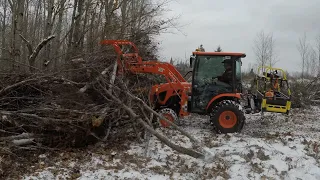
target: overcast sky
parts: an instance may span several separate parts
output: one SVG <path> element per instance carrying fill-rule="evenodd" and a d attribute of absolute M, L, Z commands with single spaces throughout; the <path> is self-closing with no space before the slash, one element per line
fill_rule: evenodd
<path fill-rule="evenodd" d="M 276 42 L 275 46 L 279 62 L 275 65 L 290 71 L 300 71 L 300 58 L 297 46 L 300 37 L 306 32 L 307 38 L 311 42 L 320 32 L 320 0 L 310 0 L 306 1 L 298 0 L 271 0 L 267 1 L 255 0 L 194 0 L 174 0 L 169 5 L 171 12 L 166 13 L 167 16 L 180 16 L 178 23 L 184 26 L 178 29 L 182 32 L 170 29 L 176 34 L 163 34 L 158 38 L 161 42 L 160 54 L 163 60 L 168 60 L 172 57 L 175 59 L 185 59 L 185 52 L 188 59 L 190 54 L 202 43 L 206 51 L 214 51 L 219 44 L 224 51 L 231 51 L 244 52 L 248 55 L 242 62 L 246 70 L 249 63 L 255 63 L 255 55 L 253 50 L 254 40 L 258 32 L 263 30 L 267 33 L 272 33 Z"/>

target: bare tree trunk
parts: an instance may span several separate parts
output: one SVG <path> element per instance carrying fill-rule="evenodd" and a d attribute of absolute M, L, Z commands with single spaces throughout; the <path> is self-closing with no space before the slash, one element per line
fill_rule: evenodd
<path fill-rule="evenodd" d="M 309 72 L 311 76 L 313 76 L 317 75 L 318 65 L 317 67 L 317 62 L 318 58 L 317 57 L 317 53 L 315 49 L 313 47 L 312 50 L 311 48 L 308 56 L 309 58 L 308 57 Z"/>
<path fill-rule="evenodd" d="M 12 19 L 13 28 L 12 29 L 12 41 L 11 46 L 12 52 L 11 50 L 12 62 L 12 71 L 18 70 L 19 67 L 19 65 L 17 65 L 18 67 L 17 69 L 15 64 L 17 63 L 17 64 L 21 62 L 21 45 L 22 41 L 19 36 L 19 34 L 22 34 L 22 29 L 24 13 L 24 8 L 25 0 L 21 0 L 19 1 L 12 1 L 12 10 L 13 14 Z"/>
<path fill-rule="evenodd" d="M 51 35 L 53 27 L 53 20 L 54 0 L 48 0 L 47 4 L 47 15 L 45 27 L 44 36 L 45 38 Z M 46 69 L 48 69 L 48 65 L 50 67 L 51 62 L 50 61 L 51 55 L 51 51 L 52 47 L 50 41 L 44 48 L 44 62 L 41 62 L 45 68 Z M 44 9 L 46 9 L 45 7 Z"/>
<path fill-rule="evenodd" d="M 81 28 L 81 22 L 83 14 L 83 8 L 84 0 L 78 0 L 77 13 L 75 21 L 74 31 L 73 34 L 73 41 L 74 41 L 72 45 L 72 53 L 73 55 L 77 54 L 77 53 L 82 51 L 82 49 L 80 49 L 81 39 L 81 35 L 83 31 Z"/>
<path fill-rule="evenodd" d="M 29 34 L 28 30 L 29 24 L 29 22 L 28 24 L 30 14 L 29 13 L 29 8 L 30 2 L 28 1 L 25 2 L 24 15 L 22 25 L 23 29 L 24 30 L 20 33 L 25 36 Z M 21 59 L 20 65 L 21 63 L 21 67 L 20 69 L 21 73 L 25 73 L 28 72 L 29 68 L 28 67 L 28 59 L 27 61 L 28 52 L 27 47 L 22 45 Z"/>
<path fill-rule="evenodd" d="M 305 69 L 307 58 L 309 46 L 307 42 L 306 35 L 306 34 L 305 32 L 303 37 L 299 39 L 299 43 L 297 47 L 301 57 L 302 65 L 302 80 L 304 77 L 305 73 Z"/>
<path fill-rule="evenodd" d="M 72 56 L 73 52 L 72 53 L 73 49 L 73 43 L 75 43 L 73 37 L 74 37 L 73 33 L 74 34 L 75 25 L 75 21 L 77 17 L 76 16 L 77 8 L 78 4 L 78 0 L 74 0 L 74 4 L 72 17 L 71 22 L 70 29 L 69 33 L 68 38 L 67 48 L 66 61 L 69 61 Z"/>
<path fill-rule="evenodd" d="M 277 61 L 276 59 L 275 52 L 275 46 L 274 39 L 272 34 L 268 35 L 267 35 L 262 31 L 258 34 L 257 34 L 256 38 L 254 41 L 254 48 L 253 48 L 256 58 L 257 62 L 259 66 L 267 66 L 265 65 L 271 66 L 271 67 L 275 65 Z"/>
<path fill-rule="evenodd" d="M 142 13 L 143 9 L 143 8 L 146 2 L 144 1 L 146 0 L 141 0 L 141 2 L 139 8 L 139 14 L 138 21 L 137 25 L 138 23 L 137 27 L 140 28 L 141 28 L 142 22 L 142 17 L 143 11 Z"/>
<path fill-rule="evenodd" d="M 123 0 L 123 3 L 121 7 L 121 30 L 120 37 L 125 38 L 124 35 L 125 37 L 126 30 L 126 26 L 128 17 L 127 12 L 128 0 Z"/>
<path fill-rule="evenodd" d="M 103 31 L 103 27 L 105 26 L 101 25 L 101 27 L 99 23 L 98 23 L 95 25 L 99 27 L 94 30 L 96 31 L 92 31 L 96 34 L 95 35 L 93 39 L 96 40 L 97 37 L 98 39 L 101 35 Z M 99 13 L 98 15 L 97 22 L 102 22 L 103 14 L 103 9 L 104 9 L 102 5 L 101 4 Z M 102 38 L 103 40 L 103 35 Z"/>
<path fill-rule="evenodd" d="M 6 31 L 7 21 L 6 22 L 7 17 L 7 13 L 8 5 L 6 0 L 5 0 L 1 2 L 3 9 L 3 13 L 1 27 L 1 34 L 2 32 L 1 40 L 2 38 L 1 43 L 1 58 L 3 59 L 7 59 L 8 57 L 8 50 L 6 48 L 7 44 L 5 43 L 7 42 L 6 39 L 7 39 L 6 35 Z M 6 68 L 7 64 L 6 62 L 2 63 L 1 64 L 2 68 L 4 65 L 4 63 Z"/>
<path fill-rule="evenodd" d="M 318 35 L 316 39 L 316 47 L 318 59 L 318 73 L 317 73 L 319 77 L 320 75 L 320 35 Z"/>
<path fill-rule="evenodd" d="M 33 44 L 39 40 L 40 39 L 39 37 L 41 33 L 41 28 L 36 28 L 41 22 L 41 10 L 42 4 L 43 3 L 39 2 L 38 3 L 36 6 L 35 12 L 35 16 L 34 21 L 33 28 L 31 28 L 30 32 L 32 32 L 32 34 L 30 38 L 31 42 L 31 44 Z"/>
<path fill-rule="evenodd" d="M 88 36 L 87 40 L 88 38 L 87 44 L 88 44 L 87 48 L 88 52 L 93 52 L 94 48 L 94 38 L 98 31 L 97 29 L 98 29 L 95 23 L 96 17 L 96 12 L 94 11 L 91 12 L 90 24 L 89 33 L 87 34 Z M 100 17 L 101 17 L 102 12 L 103 8 L 100 8 L 98 19 L 98 23 L 100 21 L 99 18 Z M 95 9 L 100 6 L 97 4 L 96 7 L 93 8 Z M 94 28 L 95 27 L 97 28 Z"/>
<path fill-rule="evenodd" d="M 58 15 L 58 19 L 56 31 L 57 36 L 53 43 L 54 43 L 53 47 L 54 51 L 54 53 L 57 57 L 60 53 L 61 55 L 61 50 L 60 43 L 61 39 L 63 18 L 65 7 L 66 0 L 61 0 L 59 6 L 60 6 Z M 61 64 L 60 63 L 61 58 L 60 57 L 56 59 L 55 59 L 53 63 L 53 71 L 56 72 L 58 68 Z"/>
<path fill-rule="evenodd" d="M 87 27 L 90 11 L 91 6 L 91 2 L 90 1 L 86 1 L 85 6 L 84 18 L 82 28 L 82 33 L 79 40 L 79 48 L 80 50 L 84 50 L 84 38 L 87 31 Z"/>
<path fill-rule="evenodd" d="M 268 39 L 268 59 L 267 57 L 270 68 L 271 67 L 272 67 L 276 64 L 277 60 L 276 61 L 275 45 L 275 41 L 272 34 L 271 34 Z"/>
<path fill-rule="evenodd" d="M 135 25 L 136 23 L 136 12 L 135 10 L 137 1 L 132 1 L 131 4 L 131 21 L 130 25 L 131 25 L 130 29 L 131 31 L 131 35 L 134 35 L 136 31 Z"/>
<path fill-rule="evenodd" d="M 102 35 L 102 39 L 107 38 L 112 38 L 110 37 L 112 30 L 113 32 L 113 26 L 112 21 L 114 2 L 113 0 L 106 0 L 105 3 L 104 9 L 105 13 L 105 21 Z"/>

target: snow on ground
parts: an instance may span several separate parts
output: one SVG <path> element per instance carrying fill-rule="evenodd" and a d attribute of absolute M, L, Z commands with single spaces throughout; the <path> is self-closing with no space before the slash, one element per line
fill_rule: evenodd
<path fill-rule="evenodd" d="M 182 128 L 204 143 L 215 156 L 206 160 L 197 159 L 184 155 L 178 153 L 158 141 L 155 137 L 151 137 L 148 150 L 148 157 L 144 156 L 145 149 L 143 144 L 137 142 L 128 144 L 129 150 L 119 149 L 113 149 L 109 147 L 96 147 L 76 155 L 60 154 L 61 158 L 51 159 L 43 155 L 39 159 L 39 164 L 35 165 L 35 169 L 32 174 L 25 175 L 24 179 L 59 179 L 68 178 L 84 180 L 85 179 L 155 179 L 159 180 L 176 179 L 293 179 L 320 179 L 319 153 L 320 125 L 320 110 L 317 106 L 311 109 L 303 111 L 293 110 L 289 116 L 278 114 L 268 114 L 267 112 L 263 118 L 259 115 L 247 115 L 247 122 L 242 132 L 238 134 L 217 135 L 213 133 L 207 118 L 194 115 L 188 118 L 182 120 Z M 189 140 L 175 131 L 169 130 L 164 130 L 166 135 L 177 144 L 190 148 L 191 144 Z"/>

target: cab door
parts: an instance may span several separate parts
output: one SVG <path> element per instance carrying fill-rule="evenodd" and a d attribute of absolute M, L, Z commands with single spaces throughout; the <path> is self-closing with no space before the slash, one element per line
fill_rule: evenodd
<path fill-rule="evenodd" d="M 222 76 L 225 71 L 224 63 L 223 62 L 226 58 L 226 56 L 201 55 L 196 57 L 194 64 L 192 80 L 192 86 L 191 101 L 189 102 L 190 106 L 190 112 L 195 113 L 206 113 L 206 107 L 210 100 L 214 97 L 222 93 L 232 92 L 232 84 L 228 84 L 223 82 L 219 80 L 219 77 Z"/>

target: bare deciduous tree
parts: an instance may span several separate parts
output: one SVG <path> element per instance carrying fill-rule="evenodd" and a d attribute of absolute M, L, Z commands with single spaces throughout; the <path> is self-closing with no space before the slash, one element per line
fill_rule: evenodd
<path fill-rule="evenodd" d="M 307 74 L 313 76 L 317 75 L 317 71 L 318 65 L 317 67 L 318 61 L 318 59 L 316 50 L 314 48 L 310 48 L 309 51 L 307 62 L 306 64 Z"/>
<path fill-rule="evenodd" d="M 22 41 L 19 36 L 19 34 L 22 34 L 23 28 L 24 8 L 25 10 L 24 4 L 25 6 L 25 0 L 15 1 L 13 1 L 9 0 L 10 5 L 12 14 L 12 26 L 13 24 L 12 31 L 11 51 L 12 65 L 12 70 L 16 70 L 15 64 L 18 63 L 18 65 L 21 61 L 20 59 L 21 57 L 21 47 Z"/>
<path fill-rule="evenodd" d="M 275 48 L 275 41 L 272 34 L 267 34 L 263 31 L 262 31 L 258 33 L 254 41 L 254 45 L 253 49 L 256 57 L 256 60 L 259 66 L 274 66 L 277 62 Z"/>
<path fill-rule="evenodd" d="M 48 42 L 43 48 L 44 50 L 39 52 L 33 64 L 37 70 L 44 72 L 58 71 L 62 65 L 66 68 L 71 59 L 83 56 L 88 57 L 91 53 L 105 49 L 98 43 L 104 39 L 127 39 L 135 42 L 141 50 L 142 57 L 155 57 L 157 46 L 154 36 L 171 27 L 177 28 L 174 22 L 175 18 L 168 18 L 162 15 L 165 10 L 169 0 L 152 1 L 148 0 L 63 0 L 58 1 L 54 0 L 38 1 L 40 0 L 23 0 L 19 1 L 11 0 L 0 0 L 0 3 L 3 10 L 0 14 L 0 30 L 2 34 L 0 45 L 1 45 L 1 59 L 0 67 L 9 67 L 7 71 L 18 70 L 30 70 L 28 59 L 30 55 L 29 46 L 35 47 L 46 38 L 52 35 L 56 37 L 53 41 Z M 20 35 L 24 37 L 29 43 L 22 43 L 22 39 Z"/>
<path fill-rule="evenodd" d="M 306 65 L 308 58 L 309 48 L 310 48 L 308 43 L 307 41 L 307 37 L 305 32 L 304 35 L 300 38 L 299 39 L 299 44 L 297 45 L 298 51 L 299 51 L 302 63 L 302 71 L 301 74 L 303 79 L 305 75 Z"/>
<path fill-rule="evenodd" d="M 7 23 L 8 9 L 8 5 L 7 0 L 2 0 L 0 1 L 1 3 L 1 7 L 3 8 L 3 12 L 2 12 L 0 17 L 1 21 L 1 31 L 2 35 L 1 36 L 1 44 L 2 48 L 1 55 L 2 59 L 5 59 L 7 56 L 8 51 L 5 47 L 7 46 L 6 27 Z"/>
<path fill-rule="evenodd" d="M 316 39 L 316 50 L 318 62 L 318 72 L 317 72 L 320 77 L 320 34 L 319 34 Z"/>

